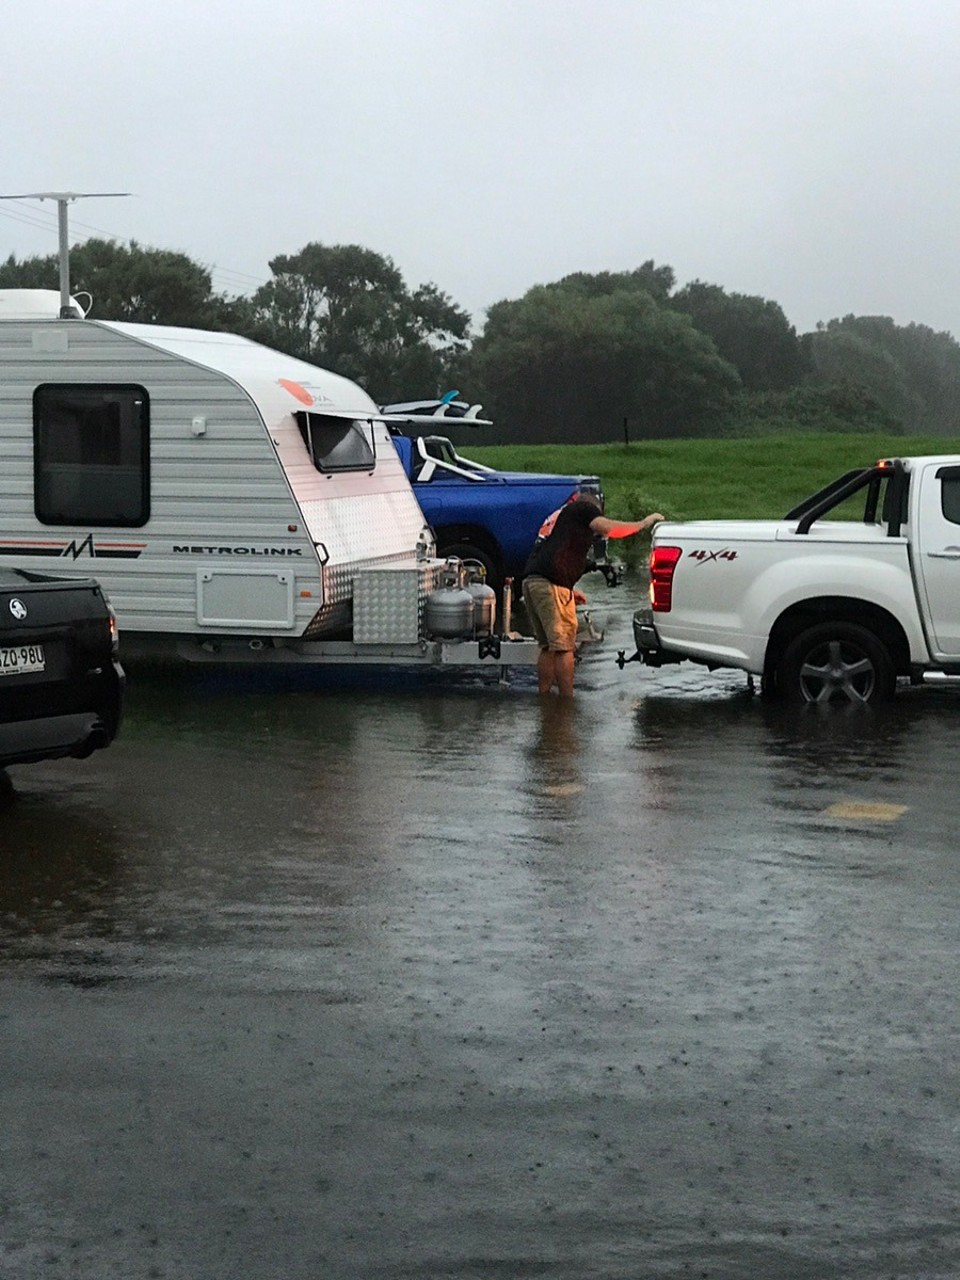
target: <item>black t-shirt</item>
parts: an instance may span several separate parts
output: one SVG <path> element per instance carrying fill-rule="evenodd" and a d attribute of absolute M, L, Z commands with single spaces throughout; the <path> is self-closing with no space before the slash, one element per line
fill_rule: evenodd
<path fill-rule="evenodd" d="M 602 514 L 596 504 L 586 499 L 578 499 L 562 507 L 552 530 L 546 538 L 534 546 L 524 569 L 524 576 L 540 576 L 559 586 L 572 588 L 585 572 L 587 557 L 592 545 L 594 536 L 589 524 Z"/>

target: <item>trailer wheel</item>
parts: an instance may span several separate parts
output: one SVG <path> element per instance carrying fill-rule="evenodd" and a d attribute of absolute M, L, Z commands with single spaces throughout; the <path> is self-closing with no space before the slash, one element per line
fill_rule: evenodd
<path fill-rule="evenodd" d="M 841 621 L 818 624 L 800 633 L 788 646 L 776 670 L 776 688 L 783 699 L 793 704 L 810 703 L 869 704 L 888 700 L 894 695 L 896 675 L 888 647 L 871 631 L 857 624 Z"/>

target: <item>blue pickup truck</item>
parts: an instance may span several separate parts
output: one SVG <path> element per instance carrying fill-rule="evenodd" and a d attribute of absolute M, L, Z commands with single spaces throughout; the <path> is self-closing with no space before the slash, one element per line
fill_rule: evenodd
<path fill-rule="evenodd" d="M 588 491 L 603 499 L 599 477 L 497 471 L 462 456 L 447 437 L 431 433 L 446 420 L 493 425 L 479 418 L 480 407 L 447 396 L 441 399 L 380 406 L 426 521 L 434 531 L 439 557 L 455 556 L 480 562 L 486 570 L 486 582 L 499 593 L 505 578 L 520 578 L 526 560 L 545 519 L 577 492 Z M 614 567 L 608 564 L 602 538 L 594 549 L 593 566 L 603 572 L 609 584 L 619 579 Z"/>

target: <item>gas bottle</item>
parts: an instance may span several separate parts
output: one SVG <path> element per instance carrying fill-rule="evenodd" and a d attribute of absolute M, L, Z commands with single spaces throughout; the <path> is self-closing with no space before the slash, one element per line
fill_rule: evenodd
<path fill-rule="evenodd" d="M 424 627 L 427 634 L 436 638 L 456 639 L 472 637 L 474 628 L 474 597 L 464 586 L 464 572 L 462 562 L 452 557 L 446 563 L 441 573 L 441 585 L 427 595 L 424 605 Z"/>
<path fill-rule="evenodd" d="M 474 605 L 473 628 L 474 634 L 478 636 L 491 634 L 494 630 L 496 614 L 496 592 L 486 584 L 486 568 L 481 562 L 474 560 L 464 560 L 465 590 L 472 596 Z"/>

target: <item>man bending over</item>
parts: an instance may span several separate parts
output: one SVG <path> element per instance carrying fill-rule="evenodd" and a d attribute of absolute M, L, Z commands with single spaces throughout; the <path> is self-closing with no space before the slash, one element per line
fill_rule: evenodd
<path fill-rule="evenodd" d="M 534 546 L 524 569 L 523 598 L 540 652 L 537 665 L 539 693 L 548 694 L 555 684 L 560 697 L 573 697 L 576 637 L 578 629 L 577 604 L 586 602 L 586 597 L 575 585 L 586 570 L 587 559 L 595 535 L 616 539 L 639 534 L 665 518 L 659 513 L 654 513 L 637 522 L 616 521 L 601 514 L 598 501 L 591 494 L 581 494 L 560 509 L 549 533 Z"/>

